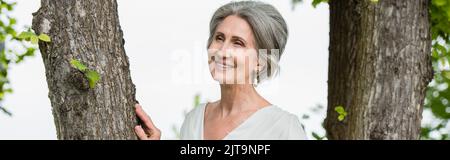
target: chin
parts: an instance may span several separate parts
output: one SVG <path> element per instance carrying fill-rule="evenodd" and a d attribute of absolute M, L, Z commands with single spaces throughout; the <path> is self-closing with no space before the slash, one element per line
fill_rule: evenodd
<path fill-rule="evenodd" d="M 234 73 L 236 71 L 232 70 L 225 70 L 227 71 L 219 70 L 215 70 L 215 68 L 211 68 L 210 71 L 211 75 L 213 79 L 221 84 L 247 84 L 250 82 L 243 79 L 248 78 L 248 76 L 242 77 L 236 77 Z"/>
<path fill-rule="evenodd" d="M 221 84 L 250 84 L 252 83 L 247 80 L 247 82 L 244 80 L 238 81 L 240 80 L 236 80 L 236 77 L 232 76 L 234 77 L 226 77 L 228 78 L 224 79 L 223 75 L 211 73 L 213 79 Z"/>
<path fill-rule="evenodd" d="M 227 77 L 227 79 L 223 79 L 225 78 L 221 75 L 213 74 L 212 77 L 213 79 L 221 84 L 230 84 L 234 83 L 234 77 Z M 227 82 L 229 83 L 226 83 Z"/>

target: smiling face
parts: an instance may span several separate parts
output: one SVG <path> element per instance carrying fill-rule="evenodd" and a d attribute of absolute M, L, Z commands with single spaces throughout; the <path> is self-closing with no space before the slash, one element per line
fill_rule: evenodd
<path fill-rule="evenodd" d="M 237 16 L 232 15 L 227 17 L 218 25 L 214 34 L 213 39 L 208 49 L 208 55 L 209 59 L 208 61 L 211 74 L 213 78 L 221 84 L 251 84 L 258 67 L 258 60 L 255 42 L 253 32 L 247 21 Z"/>

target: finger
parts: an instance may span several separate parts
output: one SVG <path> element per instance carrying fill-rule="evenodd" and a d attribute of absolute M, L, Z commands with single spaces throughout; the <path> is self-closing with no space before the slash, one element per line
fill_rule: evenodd
<path fill-rule="evenodd" d="M 147 138 L 150 140 L 160 140 L 161 134 L 160 130 L 156 128 L 154 129 L 153 129 L 149 132 L 151 133 L 149 137 Z"/>
<path fill-rule="evenodd" d="M 148 140 L 148 136 L 145 132 L 142 127 L 138 125 L 139 126 L 135 126 L 135 132 L 139 139 L 142 140 Z"/>
<path fill-rule="evenodd" d="M 149 134 L 149 136 L 148 137 L 146 133 L 146 139 L 151 140 L 159 140 L 161 136 L 161 132 L 160 131 L 153 123 L 151 119 L 145 112 L 139 104 L 136 104 L 136 113 L 140 119 L 141 119 L 144 124 L 144 126 L 140 126 L 140 130 L 141 128 L 144 132 Z"/>
<path fill-rule="evenodd" d="M 139 104 L 136 104 L 135 107 L 136 113 L 137 115 L 141 120 L 144 124 L 145 126 L 145 128 L 153 129 L 156 128 L 151 119 L 145 112 Z"/>

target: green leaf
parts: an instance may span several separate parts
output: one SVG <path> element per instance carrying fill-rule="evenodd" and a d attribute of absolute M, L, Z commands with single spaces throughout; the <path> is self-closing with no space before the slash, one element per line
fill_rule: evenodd
<path fill-rule="evenodd" d="M 34 35 L 30 37 L 30 40 L 32 44 L 38 44 L 39 40 L 37 36 Z"/>
<path fill-rule="evenodd" d="M 72 59 L 70 62 L 71 65 L 75 68 L 82 72 L 85 72 L 87 68 L 86 66 L 79 61 L 77 60 Z"/>
<path fill-rule="evenodd" d="M 9 25 L 12 26 L 10 25 L 15 25 L 17 22 L 18 21 L 14 18 L 10 18 L 9 21 Z"/>
<path fill-rule="evenodd" d="M 336 105 L 335 110 L 339 115 L 338 114 L 338 119 L 339 121 L 343 121 L 347 115 L 347 113 L 344 108 L 343 106 L 337 106 Z"/>
<path fill-rule="evenodd" d="M 194 107 L 195 107 L 199 106 L 200 102 L 200 96 L 198 93 L 196 96 L 195 94 L 194 101 Z"/>
<path fill-rule="evenodd" d="M 6 93 L 12 93 L 14 91 L 10 88 L 9 88 L 2 90 Z"/>
<path fill-rule="evenodd" d="M 343 115 L 339 115 L 338 118 L 339 121 L 343 121 L 345 118 L 345 116 Z"/>
<path fill-rule="evenodd" d="M 373 3 L 378 3 L 379 0 L 369 0 Z"/>
<path fill-rule="evenodd" d="M 100 79 L 100 75 L 95 71 L 93 70 L 87 70 L 87 73 L 86 71 L 85 75 L 87 78 L 88 79 L 90 88 L 94 88 L 96 84 Z"/>
<path fill-rule="evenodd" d="M 340 114 L 344 113 L 345 111 L 343 107 L 344 106 L 337 106 L 336 108 L 335 106 L 335 111 Z"/>
<path fill-rule="evenodd" d="M 13 30 L 15 29 L 10 26 L 5 27 L 3 28 L 7 34 L 9 34 L 13 36 L 14 37 L 15 37 L 17 33 L 15 32 L 17 31 Z"/>
<path fill-rule="evenodd" d="M 448 79 L 450 79 L 450 71 L 448 70 L 444 70 L 446 71 L 442 71 L 442 76 L 443 76 Z"/>
<path fill-rule="evenodd" d="M 432 0 L 432 3 L 436 5 L 437 6 L 444 6 L 445 5 L 447 0 Z"/>
<path fill-rule="evenodd" d="M 439 55 L 437 51 L 435 50 L 437 49 L 433 49 L 432 52 L 432 56 L 434 59 L 438 59 L 439 57 Z"/>
<path fill-rule="evenodd" d="M 327 0 L 313 0 L 312 5 L 315 9 L 317 6 L 318 5 L 321 3 L 326 3 L 329 1 Z"/>
<path fill-rule="evenodd" d="M 312 131 L 312 136 L 317 140 L 323 140 L 324 137 L 318 135 L 317 133 L 313 132 Z"/>
<path fill-rule="evenodd" d="M 47 42 L 51 42 L 51 40 L 49 36 L 45 34 L 40 34 L 39 37 L 40 40 Z"/>
<path fill-rule="evenodd" d="M 34 36 L 36 35 L 32 32 L 21 32 L 18 36 L 17 38 L 22 39 L 27 39 L 33 36 Z"/>
<path fill-rule="evenodd" d="M 17 63 L 19 63 L 24 60 L 24 58 L 31 56 L 33 56 L 36 49 L 34 48 L 27 48 L 27 51 L 25 53 L 21 54 L 17 54 L 16 64 Z"/>
<path fill-rule="evenodd" d="M 442 45 L 438 43 L 437 42 L 434 46 L 434 48 L 435 48 L 442 53 L 440 54 L 443 55 L 445 55 L 443 56 L 447 55 L 447 51 L 445 47 Z"/>
<path fill-rule="evenodd" d="M 70 62 L 70 63 L 72 66 L 73 67 L 84 73 L 85 77 L 88 79 L 90 88 L 94 88 L 96 84 L 100 79 L 100 77 L 99 73 L 93 70 L 88 69 L 85 65 L 80 62 L 80 61 L 72 59 Z"/>

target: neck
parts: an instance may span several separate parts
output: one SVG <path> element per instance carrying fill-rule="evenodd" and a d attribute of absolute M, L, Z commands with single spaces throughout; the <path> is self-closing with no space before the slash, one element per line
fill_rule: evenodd
<path fill-rule="evenodd" d="M 227 116 L 231 114 L 238 113 L 242 111 L 255 110 L 259 108 L 270 104 L 263 98 L 259 95 L 255 89 L 252 84 L 221 84 L 221 99 L 219 103 L 219 107 L 222 113 L 222 116 Z"/>

